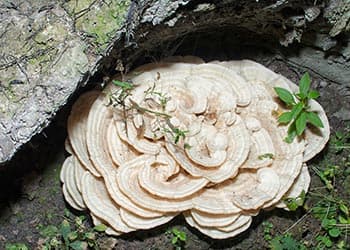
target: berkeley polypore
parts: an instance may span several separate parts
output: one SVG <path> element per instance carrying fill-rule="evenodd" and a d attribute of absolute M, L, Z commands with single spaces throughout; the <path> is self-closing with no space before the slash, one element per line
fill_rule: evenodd
<path fill-rule="evenodd" d="M 249 60 L 205 63 L 200 59 L 193 57 L 175 57 L 159 63 L 151 63 L 138 68 L 114 84 L 110 83 L 103 92 L 94 91 L 83 94 L 73 107 L 68 122 L 68 139 L 66 145 L 67 151 L 71 154 L 63 164 L 61 175 L 64 196 L 69 204 L 77 210 L 89 210 L 94 222 L 108 225 L 107 234 L 118 235 L 140 229 L 147 229 L 166 223 L 181 212 L 188 223 L 203 233 L 213 238 L 226 238 L 234 236 L 248 228 L 254 216 L 261 210 L 276 207 L 286 208 L 281 199 L 288 197 L 295 197 L 308 189 L 310 178 L 305 162 L 321 151 L 329 137 L 329 125 L 324 111 L 318 103 L 312 100 L 310 106 L 321 118 L 325 128 L 307 128 L 303 136 L 289 144 L 284 141 L 288 128 L 278 124 L 276 114 L 286 109 L 277 98 L 273 88 L 277 86 L 293 91 L 297 86 L 282 76 L 273 72 L 259 64 Z"/>

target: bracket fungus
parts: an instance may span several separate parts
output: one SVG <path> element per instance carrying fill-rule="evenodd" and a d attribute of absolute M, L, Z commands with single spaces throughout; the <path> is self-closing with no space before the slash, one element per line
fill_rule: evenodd
<path fill-rule="evenodd" d="M 261 210 L 277 207 L 287 209 L 282 198 L 297 196 L 308 189 L 310 178 L 305 162 L 322 150 L 329 137 L 329 126 L 324 110 L 316 101 L 310 103 L 311 109 L 318 113 L 324 124 L 323 128 L 308 127 L 302 136 L 290 143 L 283 141 L 288 127 L 278 123 L 276 113 L 286 110 L 272 88 L 277 87 L 295 90 L 295 84 L 259 64 L 249 60 L 222 62 L 215 61 L 207 63 L 197 57 L 174 57 L 159 63 L 153 63 L 142 66 L 120 79 L 110 83 L 103 92 L 94 91 L 83 94 L 74 105 L 68 120 L 68 138 L 65 149 L 71 154 L 64 162 L 61 174 L 64 195 L 68 203 L 76 210 L 89 210 L 94 222 L 108 225 L 107 233 L 117 235 L 141 229 L 148 229 L 168 222 L 175 216 L 182 213 L 189 224 L 208 236 L 221 239 L 235 236 L 248 228 L 254 216 Z"/>

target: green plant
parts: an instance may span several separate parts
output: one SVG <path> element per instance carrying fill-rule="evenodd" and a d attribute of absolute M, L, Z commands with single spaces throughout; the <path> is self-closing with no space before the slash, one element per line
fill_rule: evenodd
<path fill-rule="evenodd" d="M 288 198 L 284 199 L 284 202 L 290 211 L 296 211 L 299 207 L 303 207 L 305 201 L 306 195 L 305 191 L 303 190 L 299 196 L 291 198 Z"/>
<path fill-rule="evenodd" d="M 270 249 L 275 250 L 305 250 L 307 249 L 305 245 L 302 243 L 294 239 L 290 233 L 287 233 L 283 235 L 278 235 L 273 238 L 270 242 Z"/>
<path fill-rule="evenodd" d="M 40 235 L 44 237 L 44 242 L 41 250 L 67 249 L 77 250 L 90 249 L 99 249 L 98 244 L 96 240 L 96 234 L 99 232 L 103 232 L 106 230 L 106 226 L 102 224 L 96 226 L 92 229 L 88 229 L 84 224 L 85 220 L 86 220 L 85 216 L 81 216 L 73 218 L 69 215 L 68 217 L 66 211 L 66 215 L 59 227 L 53 225 L 49 225 L 45 226 L 41 225 L 38 227 Z"/>
<path fill-rule="evenodd" d="M 272 231 L 273 227 L 272 223 L 268 221 L 264 221 L 262 224 L 264 228 L 264 238 L 267 243 L 268 243 L 269 247 L 269 249 L 276 250 L 306 250 L 306 246 L 302 243 L 294 239 L 292 235 L 290 233 L 280 234 L 273 236 Z"/>
<path fill-rule="evenodd" d="M 185 232 L 174 227 L 170 230 L 166 232 L 170 235 L 171 235 L 171 242 L 175 249 L 178 250 L 184 249 L 187 240 L 187 236 Z"/>
<path fill-rule="evenodd" d="M 270 153 L 264 153 L 266 154 L 259 155 L 258 158 L 259 160 L 268 159 L 274 159 L 274 154 Z"/>
<path fill-rule="evenodd" d="M 136 87 L 130 82 L 126 82 L 117 80 L 113 80 L 112 83 L 120 88 L 115 92 L 109 94 L 109 105 L 117 106 L 121 106 L 123 109 L 125 119 L 127 119 L 127 111 L 134 110 L 141 114 L 147 113 L 155 115 L 158 119 L 162 119 L 165 125 L 161 128 L 162 132 L 170 134 L 173 138 L 174 144 L 177 144 L 181 139 L 185 139 L 186 135 L 189 131 L 187 130 L 183 130 L 173 125 L 170 120 L 171 116 L 165 112 L 166 106 L 170 98 L 166 93 L 162 93 L 154 90 L 156 86 L 155 84 L 144 92 L 145 94 L 145 99 L 151 99 L 157 102 L 160 106 L 162 111 L 153 110 L 142 106 L 138 103 L 129 98 L 130 105 L 126 107 L 126 99 L 132 95 L 132 90 Z M 184 143 L 184 149 L 190 149 L 191 147 L 188 143 Z"/>
<path fill-rule="evenodd" d="M 347 127 L 343 130 L 345 131 L 336 131 L 334 135 L 331 138 L 331 147 L 335 149 L 335 153 L 337 154 L 340 153 L 345 149 L 350 149 L 350 127 Z"/>
<path fill-rule="evenodd" d="M 8 243 L 5 245 L 5 249 L 8 250 L 28 250 L 29 248 L 23 243 Z"/>
<path fill-rule="evenodd" d="M 317 203 L 312 209 L 312 212 L 315 218 L 319 219 L 321 222 L 321 230 L 316 238 L 317 243 L 317 247 L 320 249 L 327 247 L 328 248 L 332 247 L 336 244 L 338 249 L 342 249 L 341 246 L 345 244 L 342 236 L 346 239 L 347 235 L 347 231 L 350 226 L 349 205 L 342 200 L 334 199 L 331 197 L 325 197 Z"/>
<path fill-rule="evenodd" d="M 274 89 L 278 96 L 285 104 L 292 111 L 284 112 L 278 117 L 278 122 L 281 124 L 289 124 L 288 131 L 288 135 L 285 139 L 286 143 L 291 143 L 296 136 L 301 136 L 306 128 L 307 124 L 322 128 L 323 124 L 317 113 L 313 111 L 310 111 L 309 102 L 311 99 L 315 99 L 319 97 L 319 93 L 315 90 L 311 90 L 310 87 L 311 82 L 309 74 L 305 73 L 302 77 L 300 81 L 299 88 L 299 92 L 294 94 L 284 88 L 276 87 Z"/>
<path fill-rule="evenodd" d="M 340 167 L 336 165 L 331 165 L 328 164 L 323 170 L 316 167 L 312 167 L 312 168 L 317 175 L 318 175 L 321 180 L 325 185 L 328 190 L 331 191 L 334 189 L 333 184 L 333 183 L 335 180 L 336 175 L 339 173 L 340 169 Z"/>
<path fill-rule="evenodd" d="M 270 222 L 266 221 L 265 220 L 262 224 L 264 228 L 264 239 L 268 242 L 270 242 L 272 240 L 272 236 L 271 231 L 273 227 L 273 224 Z"/>
<path fill-rule="evenodd" d="M 319 249 L 330 248 L 345 249 L 347 234 L 350 227 L 350 216 L 349 209 L 350 205 L 349 202 L 343 199 L 337 194 L 337 190 L 334 188 L 336 180 L 342 173 L 340 167 L 336 165 L 328 164 L 321 168 L 312 167 L 312 168 L 326 187 L 325 192 L 308 192 L 311 197 L 317 198 L 317 202 L 311 209 L 313 216 L 320 221 L 321 229 L 316 238 L 317 243 L 316 248 Z"/>

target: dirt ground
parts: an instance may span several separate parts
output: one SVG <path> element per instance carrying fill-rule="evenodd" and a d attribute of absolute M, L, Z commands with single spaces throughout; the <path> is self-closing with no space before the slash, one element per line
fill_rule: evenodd
<path fill-rule="evenodd" d="M 71 104 L 61 111 L 49 127 L 45 129 L 43 133 L 35 137 L 33 141 L 19 153 L 10 166 L 0 167 L 0 249 L 5 249 L 6 243 L 23 242 L 32 249 L 40 249 L 41 235 L 40 230 L 43 226 L 52 225 L 58 226 L 64 218 L 66 208 L 75 215 L 81 215 L 68 206 L 65 202 L 61 190 L 61 184 L 59 178 L 60 169 L 65 157 L 64 142 L 66 135 L 66 123 Z M 270 221 L 273 225 L 272 234 L 290 232 L 298 240 L 305 242 L 311 241 L 316 233 L 320 230 L 320 222 L 301 209 L 294 212 L 287 212 L 279 209 L 261 213 L 255 217 L 250 229 L 232 239 L 224 240 L 214 240 L 209 238 L 187 225 L 180 215 L 169 223 L 158 228 L 140 232 L 132 233 L 116 238 L 100 235 L 101 246 L 106 249 L 136 249 L 173 249 L 170 237 L 166 232 L 169 228 L 176 227 L 186 232 L 188 238 L 185 249 L 267 249 L 269 244 L 264 239 L 264 230 L 263 221 Z M 229 48 L 216 43 L 196 44 L 189 40 L 182 43 L 175 53 L 182 54 L 192 54 L 202 56 L 205 60 L 248 58 L 256 60 L 297 83 L 303 73 L 302 69 L 291 68 L 283 59 L 268 51 L 247 45 L 239 47 Z M 317 89 L 320 93 L 319 101 L 325 109 L 329 117 L 332 133 L 346 127 L 346 115 L 350 110 L 348 106 L 350 102 L 350 90 L 324 79 L 310 72 L 313 80 L 312 87 Z M 309 166 L 324 164 L 327 160 L 339 164 L 348 156 L 340 154 L 336 155 L 326 148 L 316 159 L 310 161 Z M 336 189 L 344 199 L 350 200 L 349 185 L 345 185 L 350 179 L 345 177 L 336 182 Z M 311 191 L 322 185 L 317 175 L 310 169 L 312 177 Z M 78 94 L 72 98 L 72 103 Z M 309 199 L 310 207 L 313 201 Z"/>

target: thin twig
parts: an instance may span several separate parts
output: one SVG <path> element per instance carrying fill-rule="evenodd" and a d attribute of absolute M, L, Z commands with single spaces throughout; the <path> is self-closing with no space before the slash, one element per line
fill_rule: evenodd
<path fill-rule="evenodd" d="M 282 233 L 285 234 L 287 233 L 298 224 L 303 220 L 310 214 L 312 209 L 311 209 L 305 214 L 297 221 L 286 230 Z"/>

